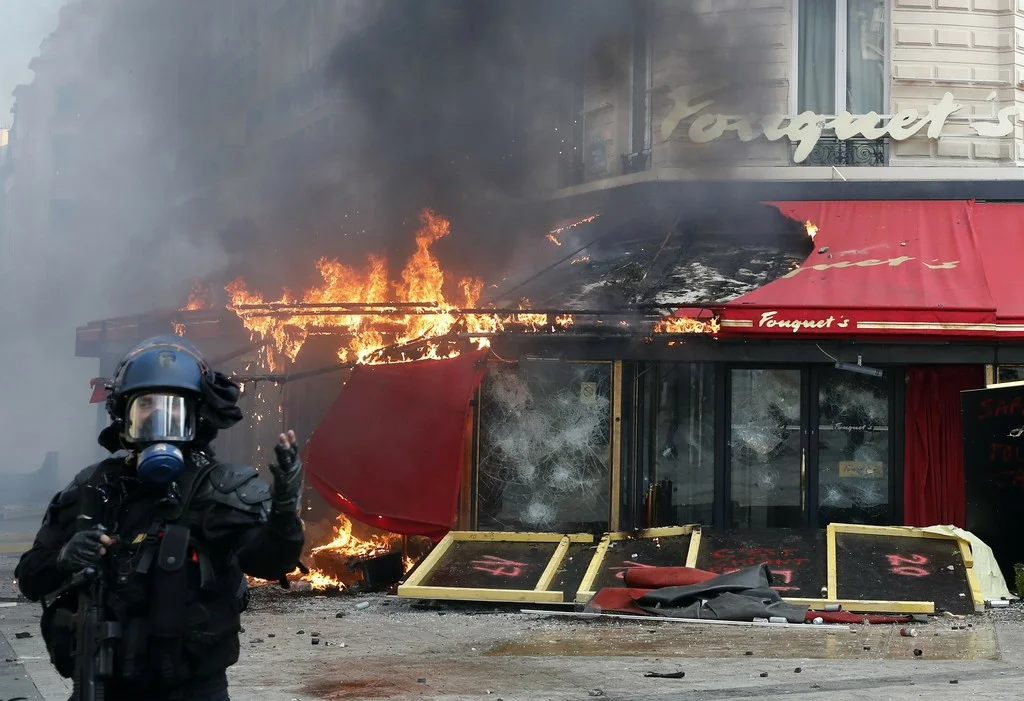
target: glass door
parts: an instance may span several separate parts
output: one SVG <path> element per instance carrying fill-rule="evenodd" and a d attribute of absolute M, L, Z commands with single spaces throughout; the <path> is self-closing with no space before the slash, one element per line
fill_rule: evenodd
<path fill-rule="evenodd" d="M 815 372 L 816 405 L 811 444 L 816 486 L 817 526 L 823 527 L 832 522 L 886 525 L 892 523 L 895 516 L 894 503 L 892 405 L 895 386 L 891 377 L 875 377 L 823 366 Z"/>
<path fill-rule="evenodd" d="M 728 415 L 729 424 L 726 457 L 727 483 L 726 524 L 733 528 L 760 528 L 803 527 L 807 522 L 806 446 L 807 426 L 804 397 L 805 377 L 801 369 L 781 368 L 733 368 L 729 370 Z"/>

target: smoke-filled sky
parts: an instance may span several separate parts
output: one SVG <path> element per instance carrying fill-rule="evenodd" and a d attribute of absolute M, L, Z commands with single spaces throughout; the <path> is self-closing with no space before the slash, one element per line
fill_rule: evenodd
<path fill-rule="evenodd" d="M 15 174 L 19 207 L 10 242 L 1 242 L 0 309 L 0 423 L 13 448 L 0 470 L 34 470 L 47 450 L 60 450 L 64 474 L 83 465 L 94 453 L 97 412 L 87 403 L 89 378 L 99 373 L 95 361 L 73 361 L 75 327 L 100 318 L 178 308 L 189 294 L 191 277 L 208 279 L 218 289 L 239 273 L 255 288 L 276 296 L 283 285 L 300 289 L 319 255 L 346 255 L 360 265 L 367 250 L 383 250 L 399 266 L 412 248 L 416 210 L 429 205 L 454 221 L 452 238 L 438 246 L 443 260 L 482 275 L 501 275 L 500 269 L 482 270 L 479 262 L 510 259 L 510 228 L 480 206 L 515 203 L 534 186 L 534 169 L 558 147 L 555 141 L 522 138 L 539 127 L 529 107 L 538 96 L 567 95 L 583 61 L 604 78 L 629 69 L 629 52 L 620 50 L 629 33 L 633 0 L 372 0 L 369 14 L 351 11 L 320 45 L 321 60 L 288 91 L 260 94 L 257 76 L 273 70 L 275 56 L 240 59 L 242 46 L 229 58 L 222 52 L 232 33 L 214 34 L 210 27 L 257 27 L 256 14 L 281 2 L 212 0 L 75 0 L 68 9 L 76 47 L 52 62 L 51 84 L 78 86 L 61 94 L 64 124 L 57 130 L 47 115 L 25 113 L 23 126 L 41 135 L 40 161 L 19 164 Z M 25 67 L 54 23 L 60 0 L 0 0 L 0 82 L 12 86 L 28 77 Z M 723 80 L 750 78 L 757 42 L 722 38 L 733 20 L 711 24 L 693 16 L 672 40 L 695 46 L 691 74 Z M 258 125 L 281 118 L 281 103 L 301 104 L 326 90 L 345 98 L 333 126 L 272 144 Z M 308 26 L 323 34 L 324 20 L 265 16 L 261 25 L 280 40 L 257 43 L 239 31 L 245 46 L 278 46 L 283 53 L 312 51 Z M 325 4 L 287 3 L 289 14 Z"/>
<path fill-rule="evenodd" d="M 0 0 L 0 126 L 9 125 L 13 100 L 11 93 L 16 85 L 28 82 L 32 76 L 27 64 L 38 52 L 41 41 L 56 27 L 58 10 L 67 0 Z"/>

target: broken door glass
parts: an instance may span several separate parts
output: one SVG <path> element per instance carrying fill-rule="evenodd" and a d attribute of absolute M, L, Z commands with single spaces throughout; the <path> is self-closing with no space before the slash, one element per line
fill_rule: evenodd
<path fill-rule="evenodd" d="M 517 365 L 491 364 L 482 384 L 478 432 L 477 473 L 477 527 L 482 530 L 523 531 L 602 531 L 608 529 L 611 473 L 611 363 L 524 362 Z"/>

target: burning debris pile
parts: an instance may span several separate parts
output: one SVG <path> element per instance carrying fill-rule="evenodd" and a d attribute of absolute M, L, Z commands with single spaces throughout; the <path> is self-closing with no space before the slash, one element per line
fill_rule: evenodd
<path fill-rule="evenodd" d="M 322 543 L 308 548 L 302 559 L 309 571 L 305 572 L 298 570 L 289 575 L 288 580 L 293 583 L 306 583 L 292 588 L 338 593 L 359 587 L 363 589 L 379 588 L 380 584 L 389 585 L 411 569 L 415 563 L 414 559 L 406 555 L 406 544 L 400 535 L 383 532 L 361 524 L 355 524 L 343 514 L 339 514 L 336 521 L 310 525 L 306 533 L 309 541 Z M 257 586 L 271 583 L 265 580 L 249 578 L 250 585 Z"/>

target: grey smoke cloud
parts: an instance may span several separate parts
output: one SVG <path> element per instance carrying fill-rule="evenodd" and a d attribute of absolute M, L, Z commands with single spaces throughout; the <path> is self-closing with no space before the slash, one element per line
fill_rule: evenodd
<path fill-rule="evenodd" d="M 295 104 L 329 90 L 340 94 L 344 119 L 285 148 L 242 182 L 220 190 L 217 202 L 198 200 L 186 208 L 175 203 L 184 193 L 201 191 L 238 174 L 225 141 L 253 150 L 246 112 L 270 101 L 217 46 L 216 22 L 240 22 L 221 0 L 71 0 L 73 47 L 50 57 L 49 76 L 82 86 L 65 107 L 72 118 L 59 139 L 48 114 L 34 113 L 32 128 L 43 135 L 31 164 L 47 173 L 15 175 L 34 211 L 22 210 L 0 281 L 0 425 L 16 447 L 0 471 L 34 470 L 48 450 L 60 450 L 64 474 L 83 466 L 95 452 L 96 408 L 87 404 L 88 379 L 99 372 L 94 361 L 72 359 L 75 327 L 91 320 L 174 307 L 185 301 L 193 277 L 211 278 L 217 286 L 242 273 L 256 288 L 274 295 L 283 285 L 301 289 L 319 255 L 339 255 L 361 265 L 365 250 L 383 250 L 398 265 L 411 248 L 416 211 L 429 206 L 454 219 L 453 239 L 439 243 L 441 258 L 490 279 L 501 278 L 502 270 L 485 266 L 510 257 L 517 245 L 510 232 L 543 236 L 514 204 L 535 189 L 535 169 L 558 148 L 553 134 L 539 140 L 530 100 L 566 92 L 585 63 L 597 79 L 630 71 L 629 52 L 621 49 L 633 11 L 633 0 L 374 0 L 339 31 L 334 49 L 289 96 Z M 710 20 L 677 3 L 658 2 L 688 16 L 675 40 L 698 48 L 683 62 L 688 75 L 721 83 L 756 80 L 763 56 L 756 28 L 737 25 L 729 15 Z M 0 41 L 0 77 L 21 74 L 54 20 L 59 0 L 0 0 L 0 32 L 15 33 L 15 43 Z M 249 13 L 281 5 L 270 0 L 234 3 Z M 329 169 L 308 167 L 326 155 L 337 163 Z M 282 26 L 268 15 L 266 32 Z"/>

